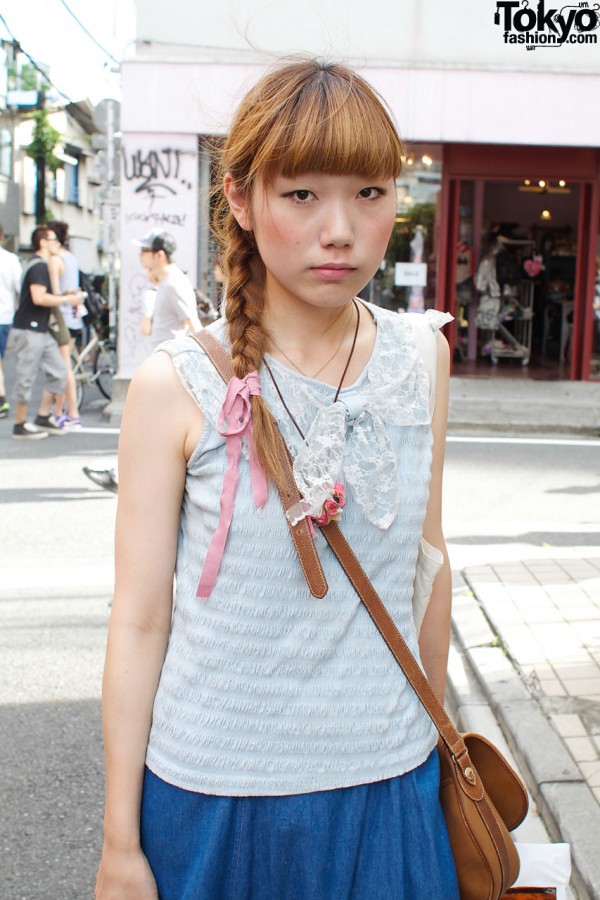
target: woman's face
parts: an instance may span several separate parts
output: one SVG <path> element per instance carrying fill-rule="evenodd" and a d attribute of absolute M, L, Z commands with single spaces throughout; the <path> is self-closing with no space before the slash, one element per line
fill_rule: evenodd
<path fill-rule="evenodd" d="M 289 178 L 281 175 L 265 188 L 261 182 L 256 184 L 250 204 L 241 204 L 241 216 L 232 202 L 232 208 L 243 228 L 251 229 L 266 270 L 266 299 L 269 306 L 285 304 L 308 304 L 315 307 L 332 308 L 345 304 L 362 289 L 377 271 L 385 252 L 396 215 L 396 193 L 393 179 L 371 179 L 360 176 L 310 173 Z"/>

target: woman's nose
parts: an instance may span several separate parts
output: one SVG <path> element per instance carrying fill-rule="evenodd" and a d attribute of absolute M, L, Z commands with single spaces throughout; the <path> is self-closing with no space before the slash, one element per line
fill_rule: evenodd
<path fill-rule="evenodd" d="M 321 244 L 324 246 L 331 246 L 340 247 L 352 245 L 354 241 L 354 229 L 350 212 L 343 204 L 338 203 L 334 204 L 330 204 L 324 212 L 323 221 L 321 229 Z"/>

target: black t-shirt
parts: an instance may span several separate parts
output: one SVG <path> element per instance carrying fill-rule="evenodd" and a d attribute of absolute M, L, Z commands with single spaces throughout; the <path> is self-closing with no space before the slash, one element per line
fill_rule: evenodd
<path fill-rule="evenodd" d="M 34 304 L 31 297 L 31 285 L 42 285 L 51 293 L 51 285 L 48 264 L 40 256 L 34 256 L 25 272 L 21 288 L 19 305 L 15 313 L 13 327 L 20 329 L 30 330 L 44 333 L 48 331 L 49 316 L 51 311 L 50 307 L 39 306 Z"/>

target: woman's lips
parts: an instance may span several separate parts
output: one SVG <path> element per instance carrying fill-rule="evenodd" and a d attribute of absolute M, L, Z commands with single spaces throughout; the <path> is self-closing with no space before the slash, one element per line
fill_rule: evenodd
<path fill-rule="evenodd" d="M 356 268 L 346 263 L 327 263 L 320 266 L 314 266 L 310 269 L 317 277 L 327 281 L 332 281 L 341 280 L 354 272 Z"/>

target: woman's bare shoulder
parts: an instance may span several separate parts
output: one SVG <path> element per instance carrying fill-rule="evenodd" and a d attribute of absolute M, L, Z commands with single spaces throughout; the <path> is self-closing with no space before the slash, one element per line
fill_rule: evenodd
<path fill-rule="evenodd" d="M 189 438 L 195 439 L 202 430 L 204 422 L 202 411 L 183 385 L 176 371 L 171 357 L 165 352 L 155 352 L 140 365 L 133 376 L 128 392 L 125 407 L 124 420 L 150 421 L 160 419 L 163 425 L 177 434 L 186 436 L 186 443 Z"/>
<path fill-rule="evenodd" d="M 137 368 L 132 380 L 130 388 L 140 392 L 151 391 L 170 392 L 175 386 L 183 389 L 180 381 L 176 374 L 172 359 L 166 352 L 154 352 Z"/>

